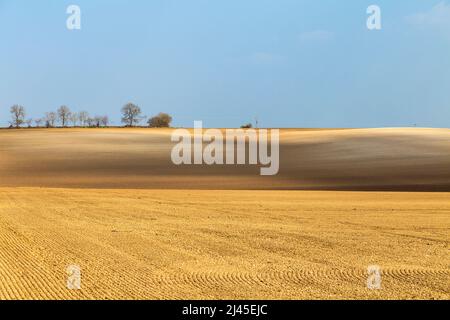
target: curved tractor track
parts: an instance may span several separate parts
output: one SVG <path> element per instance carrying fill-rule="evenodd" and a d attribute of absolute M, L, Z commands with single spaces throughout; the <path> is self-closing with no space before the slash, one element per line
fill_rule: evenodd
<path fill-rule="evenodd" d="M 0 188 L 0 299 L 352 299 L 450 299 L 448 253 L 450 241 L 450 195 L 446 193 L 337 192 L 315 191 L 242 191 L 124 190 L 22 188 Z M 369 265 L 379 265 L 381 274 L 381 290 L 367 289 L 368 269 Z M 74 265 L 81 269 L 80 290 L 69 290 L 67 268 Z"/>

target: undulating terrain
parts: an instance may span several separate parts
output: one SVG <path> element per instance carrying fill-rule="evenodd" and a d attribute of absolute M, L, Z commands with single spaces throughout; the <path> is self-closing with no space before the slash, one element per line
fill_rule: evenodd
<path fill-rule="evenodd" d="M 259 177 L 259 168 L 250 166 L 174 166 L 170 159 L 170 130 L 130 129 L 74 129 L 0 130 L 0 299 L 209 299 L 282 299 L 417 298 L 450 299 L 449 245 L 450 241 L 450 129 L 415 129 L 281 130 L 280 174 L 272 177 Z M 370 290 L 366 286 L 368 265 L 378 265 L 382 272 L 382 290 Z M 67 290 L 67 269 L 71 264 L 81 267 L 81 290 Z"/>
<path fill-rule="evenodd" d="M 408 128 L 386 129 L 310 130 L 289 129 L 280 131 L 280 170 L 278 175 L 270 177 L 260 177 L 259 167 L 246 165 L 236 166 L 176 166 L 171 161 L 171 149 L 176 144 L 171 142 L 170 129 L 134 129 L 116 128 L 112 129 L 74 129 L 0 130 L 0 186 L 65 187 L 99 188 L 240 189 L 286 189 L 381 190 L 450 191 L 450 129 L 426 129 Z"/>

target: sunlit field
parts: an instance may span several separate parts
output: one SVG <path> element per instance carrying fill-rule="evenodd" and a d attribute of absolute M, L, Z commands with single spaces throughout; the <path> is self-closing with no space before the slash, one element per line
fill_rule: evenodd
<path fill-rule="evenodd" d="M 260 177 L 257 167 L 175 166 L 170 162 L 170 129 L 26 129 L 0 130 L 0 299 L 352 299 L 449 299 L 450 187 L 450 134 L 445 129 L 281 130 L 280 174 L 276 176 Z M 81 268 L 81 290 L 67 290 L 67 268 L 73 264 Z M 367 286 L 369 265 L 381 267 L 381 290 L 370 290 Z"/>

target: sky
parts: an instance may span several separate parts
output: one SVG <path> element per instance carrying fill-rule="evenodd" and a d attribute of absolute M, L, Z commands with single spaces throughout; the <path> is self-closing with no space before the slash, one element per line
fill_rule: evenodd
<path fill-rule="evenodd" d="M 397 126 L 450 127 L 450 0 L 346 0 L 141 0 L 38 0 L 0 0 L 0 125 L 5 127 L 10 119 L 9 108 L 16 103 L 27 109 L 27 118 L 38 118 L 62 105 L 68 105 L 73 111 L 88 110 L 92 116 L 108 114 L 114 125 L 120 125 L 120 108 L 130 101 L 140 106 L 147 117 L 162 111 L 170 113 L 174 119 L 173 126 L 193 127 L 193 120 L 202 120 L 205 127 L 233 127 L 257 120 L 262 127 L 388 127 Z M 67 7 L 73 4 L 81 8 L 81 30 L 70 30 L 66 28 Z M 367 6 L 377 4 L 381 10 L 381 30 L 367 30 Z"/>

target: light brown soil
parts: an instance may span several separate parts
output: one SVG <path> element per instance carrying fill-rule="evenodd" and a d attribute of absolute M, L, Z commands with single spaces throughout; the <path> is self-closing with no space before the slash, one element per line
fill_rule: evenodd
<path fill-rule="evenodd" d="M 118 190 L 23 188 L 0 188 L 0 299 L 241 299 L 346 299 L 350 298 L 365 299 L 418 298 L 449 299 L 450 193 L 339 192 L 321 191 L 221 191 L 167 190 Z M 380 265 L 382 272 L 382 290 L 370 290 L 366 288 L 367 266 Z M 68 265 L 79 265 L 82 271 L 81 291 L 70 291 L 66 287 Z"/>
<path fill-rule="evenodd" d="M 310 130 L 286 129 L 281 131 L 280 174 L 272 177 L 261 177 L 257 166 L 174 166 L 170 159 L 170 130 L 130 129 L 102 129 L 0 130 L 0 299 L 335 299 L 418 299 L 450 299 L 449 243 L 450 236 L 450 129 L 374 129 Z M 68 290 L 66 269 L 70 265 L 79 265 L 82 271 L 82 291 Z M 382 271 L 382 290 L 371 290 L 366 287 L 368 265 L 379 265 Z M 332 191 L 302 191 L 296 189 L 327 189 Z M 440 192 L 394 192 L 390 191 L 444 191 Z"/>

